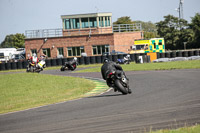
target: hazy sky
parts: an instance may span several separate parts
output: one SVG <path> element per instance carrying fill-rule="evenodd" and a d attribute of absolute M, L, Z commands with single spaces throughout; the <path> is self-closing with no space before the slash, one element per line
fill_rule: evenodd
<path fill-rule="evenodd" d="M 0 43 L 5 39 L 6 35 L 20 33 L 25 33 L 25 29 L 26 30 L 49 29 L 62 28 L 62 24 L 61 15 L 81 14 L 85 13 L 108 12 L 112 12 L 113 16 L 113 22 L 119 18 L 123 16 L 129 16 L 133 20 L 139 20 L 147 22 L 147 21 L 156 22 L 163 20 L 163 16 L 170 14 L 178 17 L 178 13 L 175 9 L 179 7 L 179 0 L 0 0 Z M 184 18 L 189 21 L 191 20 L 191 17 L 194 17 L 195 13 L 200 12 L 200 0 L 184 0 L 183 8 Z"/>

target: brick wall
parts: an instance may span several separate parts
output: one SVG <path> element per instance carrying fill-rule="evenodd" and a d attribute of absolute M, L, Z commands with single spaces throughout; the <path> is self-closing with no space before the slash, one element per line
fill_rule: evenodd
<path fill-rule="evenodd" d="M 92 45 L 107 45 L 107 44 L 111 46 L 111 50 L 113 50 L 112 44 L 113 45 L 114 45 L 113 40 L 113 34 L 98 34 L 96 35 L 92 35 L 89 37 L 88 35 L 78 36 L 63 37 L 59 37 L 47 38 L 47 40 L 45 43 L 44 40 L 46 38 L 36 39 L 25 39 L 25 43 L 26 55 L 30 54 L 31 53 L 31 49 L 37 49 L 38 55 L 39 57 L 42 53 L 42 49 L 45 48 L 50 48 L 52 58 L 56 58 L 57 56 L 57 48 L 59 47 L 63 47 L 64 53 L 64 57 L 67 57 L 67 47 L 73 47 L 80 46 L 84 46 L 86 52 L 88 56 L 92 56 Z"/>
<path fill-rule="evenodd" d="M 126 52 L 124 53 L 129 53 L 130 45 L 131 47 L 134 43 L 134 40 L 137 39 L 143 39 L 143 37 L 141 35 L 141 31 L 139 32 L 128 32 L 114 33 L 114 49 L 117 51 Z"/>

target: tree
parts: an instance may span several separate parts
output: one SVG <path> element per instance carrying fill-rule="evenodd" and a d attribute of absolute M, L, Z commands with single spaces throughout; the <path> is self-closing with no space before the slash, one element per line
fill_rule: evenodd
<path fill-rule="evenodd" d="M 12 47 L 17 48 L 24 48 L 25 47 L 24 44 L 25 40 L 24 42 L 25 37 L 24 34 L 16 33 L 18 34 L 12 35 L 14 34 L 8 35 L 6 36 L 4 40 L 1 44 L 0 47 L 3 48 L 14 48 Z"/>
<path fill-rule="evenodd" d="M 191 30 L 193 31 L 194 35 L 192 42 L 193 42 L 192 45 L 193 43 L 193 48 L 200 48 L 200 13 L 195 13 L 197 14 L 193 17 L 192 18 L 191 23 L 189 25 Z"/>
<path fill-rule="evenodd" d="M 125 16 L 123 17 L 118 18 L 116 22 L 112 23 L 115 24 L 133 24 L 132 20 L 129 18 L 131 17 Z"/>
<path fill-rule="evenodd" d="M 167 15 L 169 16 L 164 16 L 164 21 L 159 21 L 161 22 L 156 23 L 158 35 L 161 37 L 164 37 L 166 46 L 166 49 L 172 49 L 170 50 L 177 49 L 183 49 L 184 44 L 182 43 L 187 42 L 191 39 L 192 35 L 192 34 L 191 30 L 188 29 L 188 25 L 187 21 L 183 19 L 179 19 L 178 17 L 174 17 L 173 15 Z M 188 34 L 189 33 L 191 34 Z"/>

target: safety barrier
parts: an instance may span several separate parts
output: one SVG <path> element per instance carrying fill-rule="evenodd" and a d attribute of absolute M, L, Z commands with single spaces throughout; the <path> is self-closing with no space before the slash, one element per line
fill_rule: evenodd
<path fill-rule="evenodd" d="M 105 58 L 107 58 L 112 61 L 117 61 L 117 59 L 121 59 L 127 55 L 107 55 L 105 56 L 98 56 L 84 57 L 80 57 L 78 58 L 78 62 L 80 65 L 84 64 L 86 65 L 93 64 L 97 63 L 98 64 L 102 63 Z M 182 57 L 199 56 L 200 54 L 200 50 L 194 50 L 192 51 L 180 51 L 174 52 L 176 51 L 171 52 L 161 53 L 157 53 L 157 58 L 169 58 Z M 8 70 L 21 69 L 25 69 L 27 66 L 28 62 L 26 60 L 22 61 L 16 62 L 0 63 L 0 71 L 3 70 Z M 46 59 L 46 66 L 48 67 L 55 66 L 59 66 L 64 65 L 65 62 L 70 61 L 74 58 L 58 58 L 56 59 Z M 141 54 L 130 54 L 131 61 L 135 61 L 136 63 L 140 63 L 139 58 L 139 57 L 143 59 L 143 63 L 147 62 L 147 64 L 150 60 L 148 56 L 146 54 L 142 53 L 143 54 L 139 53 Z"/>

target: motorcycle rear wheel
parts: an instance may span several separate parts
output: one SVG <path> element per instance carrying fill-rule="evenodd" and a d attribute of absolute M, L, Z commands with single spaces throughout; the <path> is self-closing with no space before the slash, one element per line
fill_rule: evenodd
<path fill-rule="evenodd" d="M 115 85 L 120 92 L 124 95 L 127 95 L 128 93 L 128 89 L 122 85 L 121 81 L 118 79 L 115 80 Z"/>

